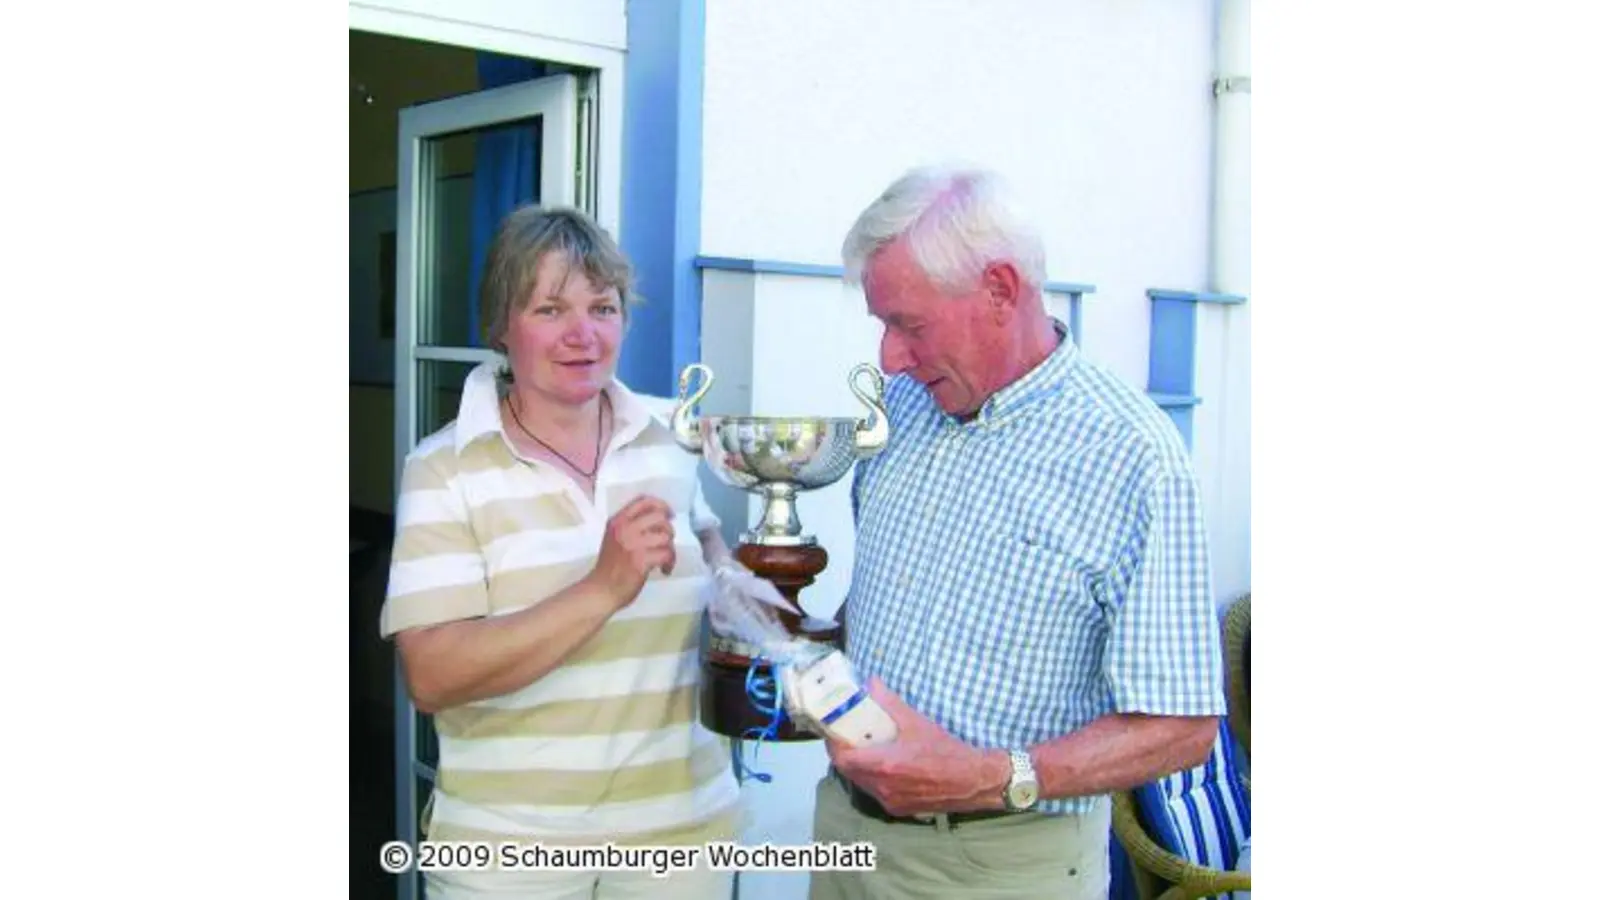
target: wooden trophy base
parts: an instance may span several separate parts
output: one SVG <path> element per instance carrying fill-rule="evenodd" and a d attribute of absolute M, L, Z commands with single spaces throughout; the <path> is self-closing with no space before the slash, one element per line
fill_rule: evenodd
<path fill-rule="evenodd" d="M 742 740 L 769 727 L 773 716 L 756 708 L 746 689 L 755 649 L 714 633 L 702 664 L 700 702 L 702 723 L 713 732 Z M 793 606 L 804 609 L 797 596 L 827 567 L 828 555 L 820 546 L 771 546 L 742 543 L 735 551 L 735 559 L 756 576 L 770 581 Z M 779 610 L 779 619 L 791 635 L 835 647 L 839 646 L 840 627 L 834 622 L 801 617 Z M 821 736 L 797 729 L 786 714 L 776 734 L 765 739 L 781 742 L 815 741 Z M 756 665 L 756 676 L 771 685 L 771 667 L 763 663 Z M 781 707 L 781 697 L 762 701 L 770 707 Z"/>

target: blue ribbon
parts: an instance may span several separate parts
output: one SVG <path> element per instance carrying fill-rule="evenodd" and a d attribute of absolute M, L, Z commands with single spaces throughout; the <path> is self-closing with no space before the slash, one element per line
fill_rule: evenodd
<path fill-rule="evenodd" d="M 753 762 L 763 741 L 776 738 L 784 717 L 781 689 L 776 664 L 766 660 L 764 656 L 759 655 L 752 660 L 745 679 L 746 693 L 752 708 L 771 717 L 765 727 L 745 729 L 744 739 L 756 741 L 756 746 L 751 756 Z M 746 773 L 761 783 L 770 783 L 771 775 L 745 766 Z M 758 675 L 758 670 L 764 662 L 771 674 Z"/>
<path fill-rule="evenodd" d="M 865 688 L 859 688 L 849 699 L 822 718 L 821 723 L 825 725 L 831 724 L 854 708 L 867 698 L 868 694 Z"/>

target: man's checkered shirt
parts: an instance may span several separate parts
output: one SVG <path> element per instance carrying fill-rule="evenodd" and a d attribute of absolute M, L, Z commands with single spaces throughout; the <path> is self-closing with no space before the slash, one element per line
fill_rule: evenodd
<path fill-rule="evenodd" d="M 885 395 L 892 435 L 885 451 L 855 467 L 852 490 L 857 526 L 855 560 L 846 609 L 847 651 L 863 677 L 875 674 L 917 710 L 969 744 L 985 748 L 1023 748 L 1064 736 L 1097 718 L 1114 712 L 1204 716 L 1225 714 L 1220 643 L 1198 487 L 1187 451 L 1171 421 L 1148 397 L 1082 356 L 1057 322 L 1061 345 L 1045 362 L 993 396 L 965 425 L 940 410 L 922 385 L 905 375 L 890 379 Z M 1087 813 L 1091 798 L 1042 801 L 1043 813 Z"/>

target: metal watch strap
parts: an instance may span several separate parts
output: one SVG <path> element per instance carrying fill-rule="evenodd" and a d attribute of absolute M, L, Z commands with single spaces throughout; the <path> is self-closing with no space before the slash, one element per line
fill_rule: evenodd
<path fill-rule="evenodd" d="M 1038 784 L 1037 775 L 1032 764 L 1031 757 L 1026 750 L 1013 749 L 1008 751 L 1012 772 L 1004 793 L 1004 802 L 1006 807 L 1014 811 L 1021 811 L 1030 809 L 1036 805 L 1038 800 Z M 1032 798 L 1023 804 L 1016 804 L 1013 799 L 1013 790 L 1019 782 L 1031 782 Z"/>

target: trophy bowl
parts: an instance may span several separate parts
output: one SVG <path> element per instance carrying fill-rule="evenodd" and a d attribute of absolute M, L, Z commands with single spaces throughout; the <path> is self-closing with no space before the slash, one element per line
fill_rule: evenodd
<path fill-rule="evenodd" d="M 849 376 L 849 388 L 868 409 L 868 420 L 845 417 L 693 416 L 692 409 L 709 389 L 714 377 L 709 367 L 697 363 L 686 367 L 680 378 L 680 401 L 672 419 L 674 437 L 682 448 L 704 457 L 711 472 L 723 483 L 764 497 L 764 509 L 758 524 L 743 535 L 743 542 L 765 546 L 809 546 L 816 538 L 803 532 L 796 509 L 796 493 L 829 486 L 845 475 L 857 461 L 874 455 L 883 449 L 888 437 L 887 414 L 882 403 L 883 383 L 881 374 L 867 363 L 856 366 Z M 690 395 L 691 377 L 697 373 L 704 376 L 698 389 Z"/>

